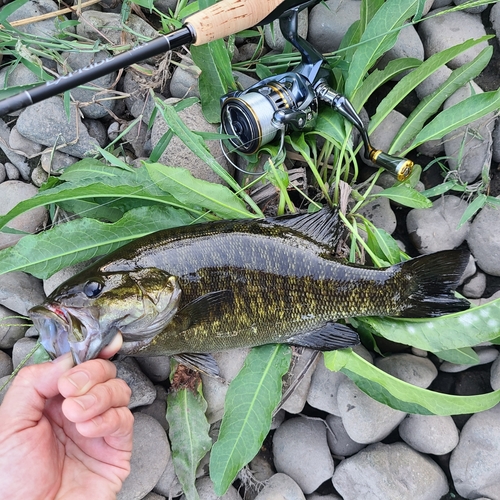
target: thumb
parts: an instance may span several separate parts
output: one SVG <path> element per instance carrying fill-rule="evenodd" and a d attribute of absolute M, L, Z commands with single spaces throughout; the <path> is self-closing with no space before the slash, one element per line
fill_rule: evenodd
<path fill-rule="evenodd" d="M 72 355 L 69 353 L 58 358 L 54 361 L 22 368 L 14 379 L 11 386 L 8 390 L 0 407 L 0 413 L 1 419 L 10 419 L 12 433 L 17 429 L 23 429 L 30 425 L 36 424 L 41 418 L 45 405 L 46 400 L 59 394 L 57 384 L 59 377 L 73 366 Z"/>

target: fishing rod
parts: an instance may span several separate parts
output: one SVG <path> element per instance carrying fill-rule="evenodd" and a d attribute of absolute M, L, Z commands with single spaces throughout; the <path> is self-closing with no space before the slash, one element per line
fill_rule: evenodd
<path fill-rule="evenodd" d="M 343 96 L 335 92 L 328 83 L 329 74 L 323 56 L 308 42 L 298 35 L 298 12 L 317 3 L 321 0 L 223 0 L 188 17 L 181 28 L 116 56 L 108 58 L 0 101 L 0 116 L 6 115 L 141 61 L 188 44 L 201 45 L 239 32 L 254 26 L 268 24 L 278 19 L 283 36 L 298 50 L 302 57 L 301 63 L 293 71 L 265 79 L 245 90 L 230 92 L 221 98 L 222 113 L 221 120 L 224 131 L 231 136 L 229 140 L 236 149 L 247 154 L 255 152 L 263 145 L 271 141 L 278 132 L 310 130 L 316 122 L 319 101 L 327 103 L 355 126 L 359 131 L 365 147 L 365 157 L 394 175 L 400 180 L 407 179 L 414 165 L 410 160 L 385 153 L 371 146 L 366 128 L 351 103 Z"/>

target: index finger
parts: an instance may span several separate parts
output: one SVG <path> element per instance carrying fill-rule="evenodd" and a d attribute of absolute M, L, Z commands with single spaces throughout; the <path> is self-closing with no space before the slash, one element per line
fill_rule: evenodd
<path fill-rule="evenodd" d="M 69 397 L 80 396 L 87 393 L 90 389 L 96 385 L 107 381 L 116 377 L 116 367 L 109 361 L 102 359 L 95 359 L 85 362 L 73 368 L 61 376 L 58 381 L 58 389 L 62 396 Z"/>

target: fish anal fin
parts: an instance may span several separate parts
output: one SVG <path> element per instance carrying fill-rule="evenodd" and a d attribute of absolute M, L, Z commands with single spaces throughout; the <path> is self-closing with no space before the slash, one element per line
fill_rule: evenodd
<path fill-rule="evenodd" d="M 339 323 L 327 322 L 325 324 L 315 329 L 308 332 L 296 335 L 287 339 L 286 343 L 297 346 L 306 347 L 321 351 L 327 351 L 351 347 L 358 345 L 360 341 L 358 334 L 350 327 Z"/>
<path fill-rule="evenodd" d="M 208 375 L 215 378 L 221 379 L 219 368 L 216 361 L 212 355 L 207 353 L 181 353 L 173 356 L 178 362 L 190 368 Z"/>

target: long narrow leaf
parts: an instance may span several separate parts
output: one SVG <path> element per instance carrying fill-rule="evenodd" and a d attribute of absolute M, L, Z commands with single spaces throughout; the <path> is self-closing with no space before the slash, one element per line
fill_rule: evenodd
<path fill-rule="evenodd" d="M 282 344 L 255 347 L 247 357 L 244 365 L 237 377 L 232 381 L 226 396 L 225 409 L 218 440 L 213 446 L 210 459 L 210 475 L 215 486 L 216 494 L 222 496 L 227 490 L 241 468 L 249 462 L 258 452 L 270 428 L 273 411 L 281 400 L 282 388 L 282 376 L 288 371 L 291 357 L 290 347 Z"/>
<path fill-rule="evenodd" d="M 385 197 L 402 205 L 412 208 L 428 208 L 432 206 L 432 202 L 427 198 L 415 189 L 405 184 L 401 184 L 385 189 L 379 193 L 371 195 L 371 197 Z"/>
<path fill-rule="evenodd" d="M 476 396 L 456 396 L 435 392 L 412 385 L 392 376 L 376 367 L 349 349 L 325 353 L 325 364 L 331 371 L 340 371 L 345 374 L 364 392 L 376 400 L 393 408 L 404 412 L 428 415 L 453 415 L 474 413 L 491 408 L 500 402 L 500 390 Z"/>

